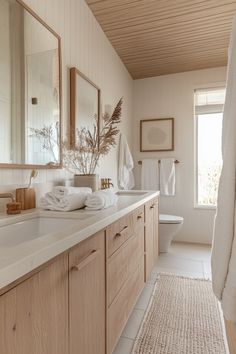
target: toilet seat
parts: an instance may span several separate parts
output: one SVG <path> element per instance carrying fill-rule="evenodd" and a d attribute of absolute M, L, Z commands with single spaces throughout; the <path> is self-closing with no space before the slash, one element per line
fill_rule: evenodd
<path fill-rule="evenodd" d="M 183 217 L 173 215 L 161 214 L 159 216 L 159 223 L 162 224 L 179 224 L 183 223 Z"/>

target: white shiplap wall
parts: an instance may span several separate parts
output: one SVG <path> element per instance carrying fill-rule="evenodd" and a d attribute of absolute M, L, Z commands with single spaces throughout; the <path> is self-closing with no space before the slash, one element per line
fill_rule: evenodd
<path fill-rule="evenodd" d="M 61 36 L 62 42 L 62 69 L 63 91 L 63 117 L 64 135 L 66 132 L 66 128 L 69 121 L 69 68 L 75 66 L 101 88 L 102 98 L 102 107 L 104 110 L 104 105 L 115 105 L 122 95 L 124 99 L 121 130 L 126 135 L 130 145 L 132 148 L 132 105 L 133 81 L 126 69 L 92 14 L 84 0 L 26 0 L 25 3 L 33 10 L 50 26 Z M 30 171 L 7 169 L 0 169 L 0 191 L 10 190 L 26 182 Z M 115 149 L 101 162 L 100 169 L 100 177 L 111 177 L 116 185 L 117 179 L 117 150 Z M 61 170 L 52 171 L 46 170 L 40 170 L 36 182 L 44 184 L 57 182 L 65 177 L 65 172 Z"/>

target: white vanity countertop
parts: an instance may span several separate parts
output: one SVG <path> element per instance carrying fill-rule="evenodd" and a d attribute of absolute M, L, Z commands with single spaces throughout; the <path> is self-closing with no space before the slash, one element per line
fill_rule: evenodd
<path fill-rule="evenodd" d="M 4 214 L 0 214 L 0 237 L 1 235 L 1 227 L 37 217 L 42 217 L 55 218 L 55 223 L 58 218 L 73 219 L 72 225 L 61 231 L 48 234 L 20 244 L 13 247 L 0 247 L 0 289 L 6 286 L 40 266 L 48 261 L 79 243 L 94 234 L 103 229 L 123 216 L 131 212 L 153 198 L 159 195 L 159 192 L 149 191 L 142 194 L 135 194 L 137 191 L 130 191 L 118 196 L 118 202 L 116 206 L 98 211 L 94 211 L 78 210 L 70 212 L 57 212 L 38 209 L 23 212 L 22 214 L 11 216 Z"/>

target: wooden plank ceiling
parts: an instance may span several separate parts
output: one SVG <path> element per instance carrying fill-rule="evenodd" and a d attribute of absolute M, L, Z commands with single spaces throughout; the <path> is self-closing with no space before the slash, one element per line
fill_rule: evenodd
<path fill-rule="evenodd" d="M 86 0 L 93 13 L 97 19 L 111 43 L 126 66 L 131 75 L 135 79 L 174 73 L 213 67 L 223 66 L 227 64 L 227 52 L 233 16 L 236 12 L 236 0 L 119 0 Z"/>

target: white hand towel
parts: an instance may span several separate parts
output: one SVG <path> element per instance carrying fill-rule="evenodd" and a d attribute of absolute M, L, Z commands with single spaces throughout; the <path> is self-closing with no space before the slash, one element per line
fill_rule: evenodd
<path fill-rule="evenodd" d="M 56 186 L 54 187 L 53 188 L 52 193 L 57 197 L 59 198 L 64 197 L 70 194 L 83 193 L 92 193 L 92 189 L 88 187 L 72 187 L 60 186 Z"/>
<path fill-rule="evenodd" d="M 214 293 L 221 302 L 225 318 L 236 323 L 236 183 L 235 179 L 236 173 L 236 121 L 235 117 L 236 107 L 236 16 L 233 23 L 233 27 L 230 44 L 227 79 L 227 85 L 223 119 L 222 144 L 223 165 L 219 184 L 217 212 L 215 221 L 214 236 L 212 252 L 212 280 Z"/>
<path fill-rule="evenodd" d="M 143 160 L 142 161 L 141 182 L 141 188 L 144 190 L 159 190 L 159 171 L 158 160 L 156 159 L 145 159 Z"/>
<path fill-rule="evenodd" d="M 86 209 L 89 210 L 98 210 L 108 208 L 108 207 L 116 205 L 117 203 L 118 198 L 114 191 L 115 190 L 109 189 L 107 190 L 105 190 L 97 191 L 93 193 L 88 195 L 85 201 Z"/>
<path fill-rule="evenodd" d="M 175 159 L 173 158 L 169 158 L 165 159 L 161 159 L 160 168 L 160 191 L 161 195 L 166 196 L 174 196 L 175 194 Z"/>
<path fill-rule="evenodd" d="M 133 172 L 134 164 L 132 156 L 125 136 L 122 134 L 120 134 L 119 149 L 118 171 L 118 175 L 119 187 L 122 189 L 128 190 L 133 188 L 135 184 L 134 181 L 134 177 Z"/>

